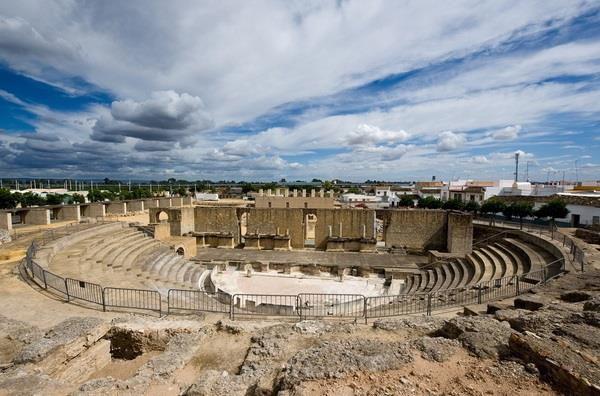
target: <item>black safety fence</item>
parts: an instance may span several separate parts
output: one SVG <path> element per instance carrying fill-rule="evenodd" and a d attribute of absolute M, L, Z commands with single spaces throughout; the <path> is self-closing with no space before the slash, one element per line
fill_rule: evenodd
<path fill-rule="evenodd" d="M 231 306 L 230 310 L 232 319 L 239 315 L 248 316 L 268 316 L 291 317 L 299 317 L 298 305 L 299 306 L 298 300 L 299 296 L 295 295 L 278 295 L 256 294 L 234 294 L 231 299 Z"/>
<path fill-rule="evenodd" d="M 67 293 L 67 300 L 76 299 L 95 304 L 102 306 L 104 306 L 103 289 L 101 285 L 75 279 L 65 278 L 66 289 Z"/>
<path fill-rule="evenodd" d="M 336 318 L 355 318 L 364 317 L 365 296 L 358 294 L 329 294 L 307 293 L 302 293 L 298 295 L 298 308 L 300 315 L 303 319 L 310 318 L 335 317 Z"/>
<path fill-rule="evenodd" d="M 377 296 L 365 298 L 365 319 L 372 318 L 399 316 L 427 312 L 428 302 L 428 294 L 424 293 L 415 293 L 417 294 L 403 295 Z"/>
<path fill-rule="evenodd" d="M 139 310 L 144 310 L 155 311 L 160 314 L 162 311 L 162 305 L 161 296 L 159 292 L 153 290 L 106 287 L 103 290 L 104 311 L 105 309 L 110 307 L 121 308 L 127 308 Z"/>
<path fill-rule="evenodd" d="M 207 312 L 230 313 L 230 309 L 231 297 L 227 294 L 223 293 L 217 294 L 210 294 L 200 290 L 178 289 L 168 289 L 167 308 L 167 313 L 175 313 L 178 311 L 190 311 Z"/>

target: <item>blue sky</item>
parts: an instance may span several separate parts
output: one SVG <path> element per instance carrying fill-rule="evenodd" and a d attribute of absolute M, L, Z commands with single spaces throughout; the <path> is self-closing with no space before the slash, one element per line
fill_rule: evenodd
<path fill-rule="evenodd" d="M 336 178 L 355 180 L 411 180 L 437 178 L 511 179 L 516 151 L 532 179 L 600 179 L 600 4 L 589 1 L 457 1 L 449 4 L 434 2 L 371 1 L 324 1 L 190 2 L 133 1 L 122 4 L 109 2 L 29 1 L 0 5 L 0 176 L 148 178 L 168 177 L 249 180 Z"/>

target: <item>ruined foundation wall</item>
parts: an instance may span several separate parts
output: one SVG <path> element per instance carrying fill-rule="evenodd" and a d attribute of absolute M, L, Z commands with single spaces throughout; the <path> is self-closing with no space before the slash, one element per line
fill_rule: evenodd
<path fill-rule="evenodd" d="M 230 233 L 234 235 L 234 239 L 236 244 L 240 242 L 239 225 L 236 208 L 234 207 L 202 207 L 198 206 L 193 208 L 194 212 L 194 220 L 195 224 L 194 231 L 199 232 L 216 232 Z"/>
<path fill-rule="evenodd" d="M 279 228 L 279 235 L 283 235 L 289 230 L 292 248 L 302 249 L 304 245 L 303 214 L 303 209 L 262 209 L 254 208 L 248 210 L 247 232 L 253 234 L 258 232 L 260 234 L 276 234 Z"/>
<path fill-rule="evenodd" d="M 421 250 L 445 250 L 447 245 L 447 222 L 448 216 L 446 211 L 442 210 L 395 210 L 389 211 L 389 222 L 385 231 L 385 237 L 386 247 L 404 247 Z"/>
<path fill-rule="evenodd" d="M 333 197 L 296 197 L 290 196 L 286 197 L 282 196 L 265 196 L 255 196 L 255 207 L 258 208 L 328 208 L 334 208 L 335 202 Z"/>
<path fill-rule="evenodd" d="M 126 214 L 127 212 L 127 206 L 126 202 L 111 202 L 107 204 L 106 212 L 109 214 Z"/>
<path fill-rule="evenodd" d="M 362 209 L 317 209 L 313 211 L 317 218 L 315 229 L 315 247 L 319 249 L 326 249 L 329 232 L 329 226 L 331 226 L 332 232 L 332 236 L 338 237 L 359 238 L 363 236 L 363 228 L 366 238 L 374 238 L 375 211 Z M 340 222 L 342 226 L 341 235 L 340 234 Z"/>
<path fill-rule="evenodd" d="M 451 253 L 461 254 L 465 255 L 472 252 L 473 228 L 472 217 L 470 214 L 460 213 L 448 213 L 448 220 L 447 243 L 447 251 Z"/>
<path fill-rule="evenodd" d="M 194 231 L 194 213 L 193 208 L 149 208 L 149 223 L 161 223 L 159 216 L 161 212 L 167 213 L 170 232 L 170 236 L 181 236 L 186 233 Z"/>
<path fill-rule="evenodd" d="M 12 214 L 9 212 L 1 212 L 0 215 L 0 229 L 11 230 L 12 228 Z"/>
<path fill-rule="evenodd" d="M 57 219 L 58 220 L 68 221 L 69 220 L 80 221 L 81 219 L 80 207 L 79 205 L 76 205 L 72 206 L 65 206 L 61 208 L 58 210 Z"/>
<path fill-rule="evenodd" d="M 50 217 L 50 210 L 46 209 L 31 209 L 26 212 L 23 223 L 30 225 L 46 225 L 51 223 Z"/>
<path fill-rule="evenodd" d="M 172 236 L 180 236 L 189 232 L 194 231 L 194 208 L 184 208 L 168 209 L 170 229 Z"/>
<path fill-rule="evenodd" d="M 131 201 L 127 201 L 127 208 L 128 212 L 143 212 L 144 210 L 144 201 L 142 200 L 133 200 Z"/>

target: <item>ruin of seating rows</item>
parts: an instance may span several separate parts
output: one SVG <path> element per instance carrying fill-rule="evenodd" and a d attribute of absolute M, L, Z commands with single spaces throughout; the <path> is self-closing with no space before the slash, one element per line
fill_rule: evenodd
<path fill-rule="evenodd" d="M 116 287 L 137 288 L 149 288 L 166 292 L 170 288 L 202 288 L 198 280 L 205 279 L 209 271 L 206 267 L 180 256 L 167 245 L 154 239 L 135 227 L 131 227 L 122 222 L 113 224 L 101 225 L 87 231 L 54 241 L 41 249 L 36 256 L 37 262 L 50 271 L 62 276 Z"/>

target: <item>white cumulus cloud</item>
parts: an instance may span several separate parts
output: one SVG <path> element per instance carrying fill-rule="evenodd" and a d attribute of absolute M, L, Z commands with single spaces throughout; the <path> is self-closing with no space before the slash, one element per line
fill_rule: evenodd
<path fill-rule="evenodd" d="M 437 151 L 442 152 L 451 151 L 459 148 L 465 145 L 467 141 L 465 136 L 462 134 L 458 134 L 451 131 L 446 131 L 441 133 L 438 137 L 437 145 L 436 147 Z"/>
<path fill-rule="evenodd" d="M 513 140 L 517 138 L 519 133 L 522 129 L 521 125 L 515 125 L 511 126 L 508 126 L 502 129 L 495 131 L 491 133 L 491 137 L 496 140 Z"/>
<path fill-rule="evenodd" d="M 407 132 L 403 130 L 394 131 L 390 130 L 384 130 L 375 125 L 363 124 L 359 124 L 356 129 L 348 134 L 345 140 L 347 144 L 353 146 L 355 145 L 360 146 L 384 143 L 385 145 L 407 140 L 409 136 Z"/>

